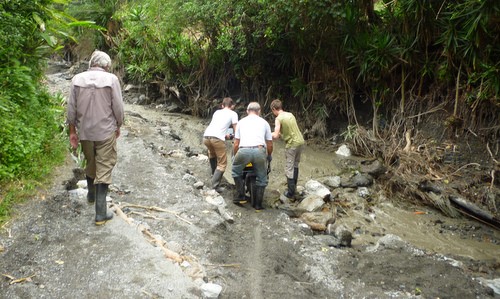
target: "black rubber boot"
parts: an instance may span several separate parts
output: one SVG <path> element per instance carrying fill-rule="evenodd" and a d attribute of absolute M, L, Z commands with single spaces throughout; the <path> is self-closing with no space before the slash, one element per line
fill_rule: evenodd
<path fill-rule="evenodd" d="M 283 194 L 288 198 L 294 198 L 296 187 L 296 181 L 293 179 L 287 178 L 287 180 L 288 190 Z"/>
<path fill-rule="evenodd" d="M 223 172 L 217 169 L 216 169 L 214 173 L 213 174 L 211 182 L 212 186 L 212 188 L 216 190 L 218 192 L 222 191 L 220 187 L 219 187 L 223 174 Z"/>
<path fill-rule="evenodd" d="M 299 168 L 295 167 L 294 170 L 293 179 L 295 183 L 295 187 L 297 185 L 299 172 Z"/>
<path fill-rule="evenodd" d="M 245 197 L 245 188 L 243 179 L 240 177 L 233 177 L 235 184 L 236 189 L 233 196 L 233 203 L 238 204 L 243 204 L 247 202 L 246 198 Z"/>
<path fill-rule="evenodd" d="M 96 210 L 95 224 L 98 225 L 102 225 L 113 218 L 113 213 L 107 211 L 107 207 L 106 198 L 108 190 L 108 184 L 96 184 L 96 200 L 95 204 Z"/>
<path fill-rule="evenodd" d="M 216 169 L 217 165 L 217 158 L 210 158 L 209 160 L 211 168 L 211 174 L 213 175 Z"/>
<path fill-rule="evenodd" d="M 264 210 L 263 206 L 262 202 L 263 203 L 264 196 L 265 186 L 255 186 L 255 194 L 253 206 L 257 212 Z"/>
<path fill-rule="evenodd" d="M 86 176 L 87 186 L 88 191 L 87 195 L 87 199 L 88 203 L 92 204 L 95 202 L 96 192 L 96 188 L 94 184 L 94 179 L 89 177 L 90 176 Z"/>

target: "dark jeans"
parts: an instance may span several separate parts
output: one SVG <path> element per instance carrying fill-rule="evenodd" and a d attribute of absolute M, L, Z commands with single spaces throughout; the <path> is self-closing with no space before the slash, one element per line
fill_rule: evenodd
<path fill-rule="evenodd" d="M 252 163 L 254 171 L 256 175 L 256 185 L 266 187 L 268 182 L 267 173 L 266 157 L 267 158 L 266 148 L 262 147 L 258 148 L 240 148 L 237 153 L 234 159 L 232 166 L 232 177 L 242 177 L 243 173 L 243 170 L 248 163 Z"/>

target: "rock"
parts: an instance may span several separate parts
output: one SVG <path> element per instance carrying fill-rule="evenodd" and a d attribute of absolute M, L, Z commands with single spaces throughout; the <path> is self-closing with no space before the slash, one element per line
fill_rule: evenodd
<path fill-rule="evenodd" d="M 300 225 L 299 223 L 299 228 L 301 232 L 305 235 L 309 236 L 313 236 L 314 234 L 314 233 L 311 227 L 305 223 L 301 223 Z"/>
<path fill-rule="evenodd" d="M 339 148 L 336 152 L 336 154 L 342 156 L 347 157 L 351 156 L 351 152 L 349 148 L 344 144 L 339 147 Z"/>
<path fill-rule="evenodd" d="M 341 180 L 340 176 L 331 176 L 327 177 L 323 180 L 323 184 L 331 188 L 336 188 L 340 187 L 341 181 Z"/>
<path fill-rule="evenodd" d="M 360 187 L 358 190 L 358 195 L 361 197 L 366 198 L 370 196 L 370 192 L 368 188 L 366 187 Z"/>
<path fill-rule="evenodd" d="M 350 247 L 351 245 L 352 239 L 352 232 L 345 226 L 341 224 L 336 227 L 334 231 L 334 235 L 337 239 L 339 242 L 339 246 Z"/>
<path fill-rule="evenodd" d="M 496 295 L 500 295 L 500 278 L 492 279 L 490 279 L 480 278 L 481 282 L 491 288 Z"/>
<path fill-rule="evenodd" d="M 313 194 L 318 196 L 324 199 L 329 199 L 331 194 L 329 189 L 319 182 L 315 180 L 309 180 L 305 185 L 305 189 L 306 194 L 312 195 Z"/>
<path fill-rule="evenodd" d="M 224 205 L 218 205 L 217 208 L 219 213 L 223 219 L 227 222 L 231 224 L 234 223 L 234 219 L 230 213 L 226 208 Z"/>
<path fill-rule="evenodd" d="M 335 222 L 335 218 L 332 212 L 329 211 L 325 212 L 308 212 L 304 213 L 299 217 L 306 222 L 311 223 L 317 223 L 325 226 L 325 228 L 328 223 L 333 223 Z"/>
<path fill-rule="evenodd" d="M 87 192 L 89 192 L 85 189 L 79 188 L 77 189 L 69 190 L 69 196 L 71 200 L 86 200 Z"/>
<path fill-rule="evenodd" d="M 173 132 L 170 132 L 169 136 L 174 140 L 178 141 L 182 140 L 180 136 Z"/>
<path fill-rule="evenodd" d="M 201 285 L 201 290 L 203 294 L 203 298 L 210 299 L 214 299 L 218 298 L 222 290 L 222 286 L 212 283 L 206 283 Z"/>
<path fill-rule="evenodd" d="M 341 224 L 330 224 L 327 226 L 326 233 L 329 235 L 333 236 L 335 240 L 335 243 L 331 246 L 338 247 L 350 247 L 352 242 L 353 236 L 352 238 L 352 233 L 345 225 Z"/>
<path fill-rule="evenodd" d="M 348 187 L 352 188 L 359 187 L 364 187 L 372 185 L 373 181 L 373 177 L 367 174 L 356 173 L 353 177 L 346 179 L 342 180 L 341 185 L 341 186 L 345 188 Z"/>
<path fill-rule="evenodd" d="M 315 194 L 311 194 L 309 195 L 308 195 L 301 201 L 297 207 L 300 209 L 305 210 L 311 212 L 320 210 L 322 206 L 323 206 L 325 202 L 323 198 L 323 197 L 320 196 Z"/>
<path fill-rule="evenodd" d="M 287 217 L 294 218 L 298 218 L 304 213 L 308 212 L 308 211 L 302 208 L 296 207 L 288 203 L 284 203 L 286 204 L 280 205 L 278 206 L 278 210 L 279 209 L 285 214 L 289 216 Z"/>
<path fill-rule="evenodd" d="M 169 136 L 170 133 L 172 129 L 170 128 L 172 127 L 167 126 L 163 126 L 159 128 L 158 127 L 158 131 L 160 135 L 165 136 Z"/>
<path fill-rule="evenodd" d="M 87 188 L 87 181 L 85 180 L 79 180 L 76 185 L 77 185 L 78 188 L 85 189 Z"/>
<path fill-rule="evenodd" d="M 197 189 L 202 189 L 204 187 L 204 183 L 201 181 L 197 181 L 197 182 L 193 184 L 193 187 Z"/>
<path fill-rule="evenodd" d="M 361 172 L 369 174 L 374 177 L 377 177 L 385 173 L 387 170 L 386 168 L 381 161 L 377 160 L 376 160 L 366 164 L 362 163 L 361 166 Z"/>
<path fill-rule="evenodd" d="M 374 246 L 367 248 L 368 253 L 369 252 L 374 252 L 378 251 L 382 246 L 382 248 L 395 249 L 404 249 L 408 247 L 408 243 L 407 243 L 398 236 L 392 234 L 388 234 L 380 238 Z"/>
<path fill-rule="evenodd" d="M 226 204 L 224 198 L 218 193 L 213 189 L 210 190 L 214 192 L 217 194 L 205 194 L 205 200 L 209 203 L 215 206 L 225 206 Z"/>
<path fill-rule="evenodd" d="M 192 185 L 193 183 L 194 185 L 197 181 L 196 177 L 195 177 L 192 175 L 187 173 L 185 174 L 184 175 L 182 179 Z"/>

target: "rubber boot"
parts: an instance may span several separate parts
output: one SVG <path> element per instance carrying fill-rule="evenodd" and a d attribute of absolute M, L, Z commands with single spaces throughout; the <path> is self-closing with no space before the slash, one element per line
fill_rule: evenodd
<path fill-rule="evenodd" d="M 253 207 L 255 208 L 256 212 L 260 212 L 260 211 L 264 210 L 263 205 L 262 206 L 264 196 L 265 186 L 255 186 L 255 192 L 254 203 Z"/>
<path fill-rule="evenodd" d="M 294 170 L 293 178 L 295 183 L 295 187 L 297 185 L 299 172 L 299 168 L 295 167 Z"/>
<path fill-rule="evenodd" d="M 89 177 L 90 176 L 86 176 L 87 186 L 88 191 L 87 195 L 87 199 L 88 203 L 92 204 L 95 202 L 96 192 L 96 188 L 94 184 L 94 179 Z"/>
<path fill-rule="evenodd" d="M 96 184 L 96 200 L 95 204 L 96 210 L 95 225 L 102 225 L 113 218 L 113 213 L 107 211 L 107 207 L 106 198 L 108 190 L 108 184 Z"/>
<path fill-rule="evenodd" d="M 217 158 L 210 158 L 209 160 L 211 168 L 211 174 L 213 175 L 216 169 L 217 165 Z"/>
<path fill-rule="evenodd" d="M 296 181 L 292 178 L 293 179 L 287 178 L 288 191 L 287 189 L 284 193 L 284 195 L 288 198 L 294 198 L 296 187 Z"/>
<path fill-rule="evenodd" d="M 212 188 L 216 190 L 216 191 L 220 193 L 222 190 L 223 189 L 219 187 L 223 174 L 223 172 L 217 169 L 216 169 L 214 173 L 213 172 L 212 181 L 211 179 Z"/>
<path fill-rule="evenodd" d="M 236 189 L 233 196 L 233 203 L 238 204 L 243 204 L 247 202 L 247 201 L 245 197 L 245 188 L 243 179 L 240 177 L 233 177 L 235 184 Z"/>

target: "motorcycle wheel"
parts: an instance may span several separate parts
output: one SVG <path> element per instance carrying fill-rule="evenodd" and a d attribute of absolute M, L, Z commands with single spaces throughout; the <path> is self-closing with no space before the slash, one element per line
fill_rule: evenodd
<path fill-rule="evenodd" d="M 248 176 L 246 182 L 246 187 L 248 192 L 250 196 L 250 201 L 253 207 L 255 201 L 256 181 L 256 177 L 251 175 L 252 176 Z"/>

